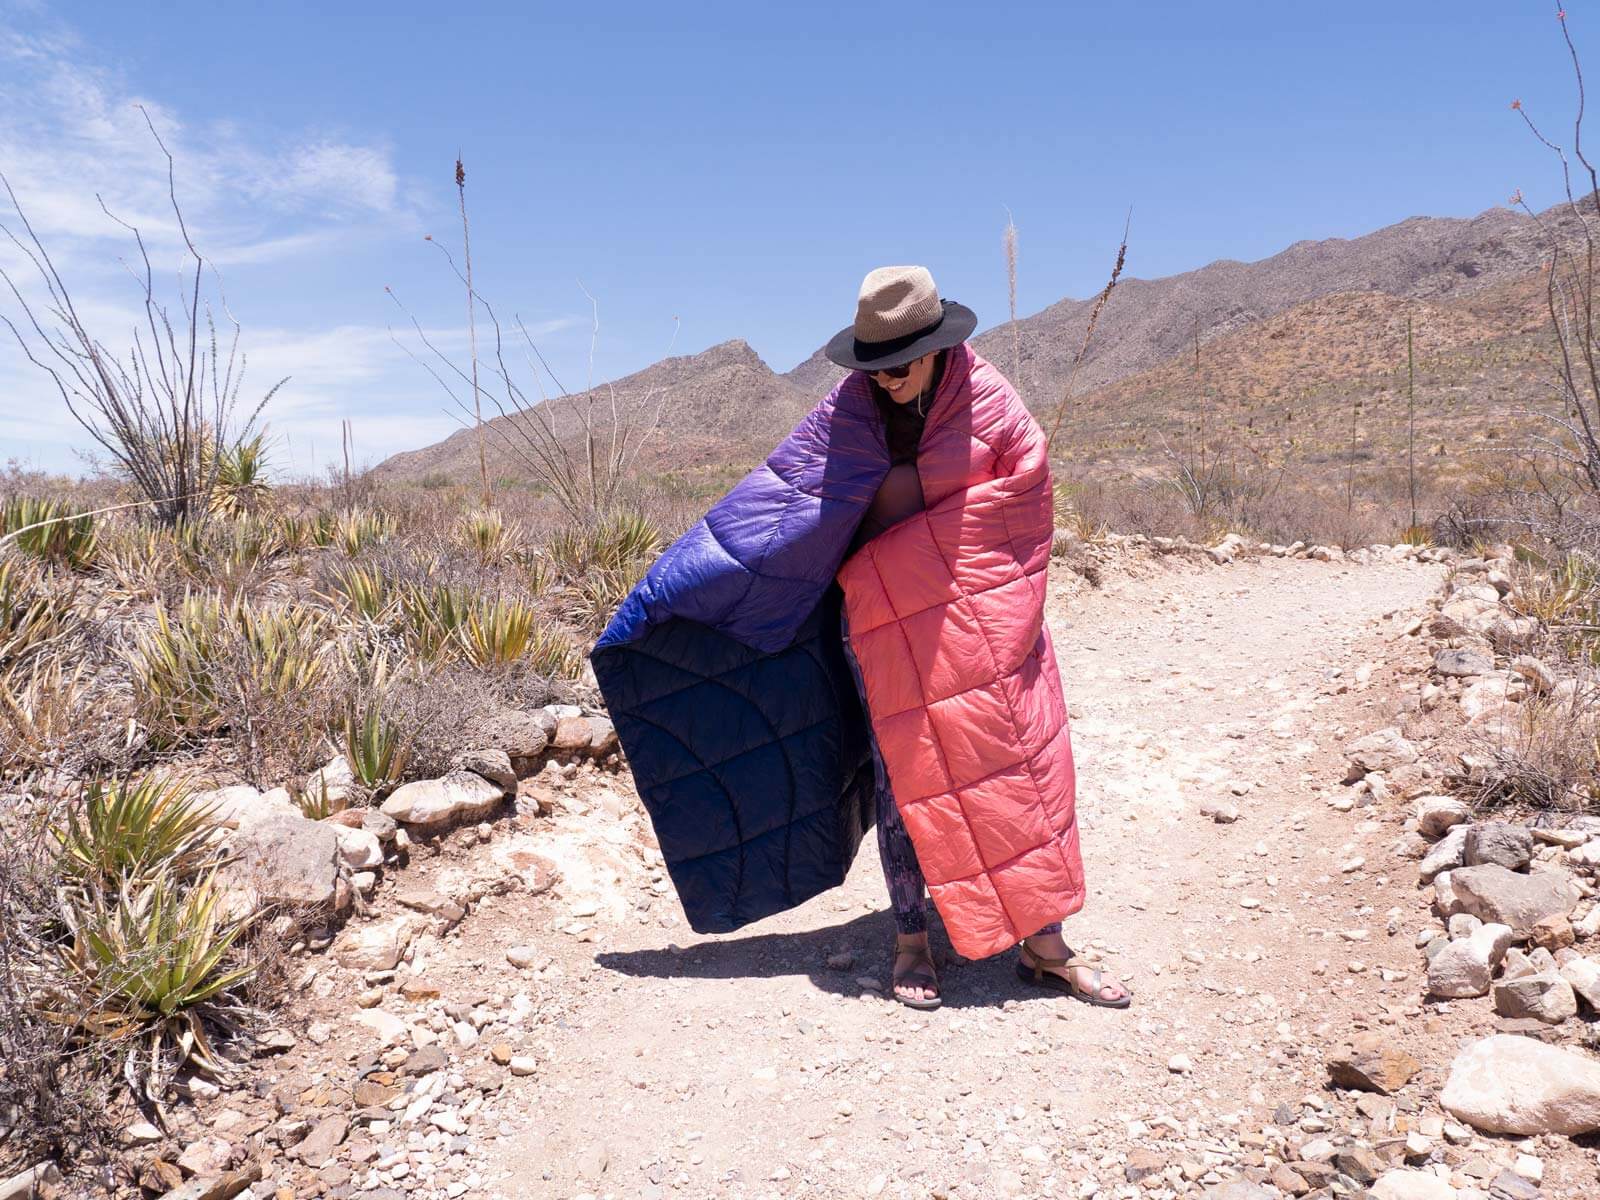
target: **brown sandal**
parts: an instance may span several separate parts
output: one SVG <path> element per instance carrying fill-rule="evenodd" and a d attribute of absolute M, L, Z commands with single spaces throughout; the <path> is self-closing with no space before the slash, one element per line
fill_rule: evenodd
<path fill-rule="evenodd" d="M 931 968 L 933 960 L 931 946 L 902 947 L 897 940 L 891 962 L 891 996 L 898 1002 L 912 1008 L 927 1011 L 939 1008 L 942 1004 L 938 980 L 931 970 L 913 969 L 897 975 L 893 969 L 901 953 L 912 953 L 920 949 Z M 902 996 L 897 990 L 902 987 L 913 987 L 934 992 L 933 996 L 920 1000 Z"/>
<path fill-rule="evenodd" d="M 1114 1000 L 1105 999 L 1101 994 L 1106 987 L 1103 970 L 1069 951 L 1069 957 L 1062 959 L 1045 958 L 1028 948 L 1025 943 L 1019 943 L 1019 950 L 1033 960 L 1032 968 L 1019 958 L 1016 967 L 1017 974 L 1023 981 L 1046 989 L 1065 993 L 1073 998 L 1095 1006 L 1126 1010 L 1131 1005 L 1132 995 L 1119 981 L 1114 984 L 1125 994 Z M 1091 972 L 1092 986 L 1088 989 L 1080 988 L 1072 977 L 1065 977 L 1048 972 L 1046 968 L 1083 969 Z"/>

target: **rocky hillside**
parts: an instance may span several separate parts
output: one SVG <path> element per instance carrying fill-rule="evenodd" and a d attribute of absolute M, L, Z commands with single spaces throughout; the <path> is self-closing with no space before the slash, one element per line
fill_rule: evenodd
<path fill-rule="evenodd" d="M 1508 339 L 1522 338 L 1514 353 L 1522 367 L 1532 363 L 1530 342 L 1540 331 L 1536 279 L 1545 239 L 1534 219 L 1499 207 L 1469 219 L 1414 217 L 1360 238 L 1301 242 L 1258 262 L 1219 261 L 1194 271 L 1158 279 L 1127 278 L 1110 298 L 1074 390 L 1139 428 L 1150 424 L 1145 407 L 1161 412 L 1188 411 L 1194 346 L 1213 376 L 1207 385 L 1243 401 L 1245 379 L 1258 398 L 1293 398 L 1309 431 L 1323 414 L 1348 410 L 1350 397 L 1392 394 L 1394 370 L 1404 367 L 1404 312 L 1411 307 L 1421 330 L 1419 349 L 1441 395 L 1464 391 L 1477 401 L 1504 400 L 1507 386 L 1520 398 L 1537 380 L 1525 370 L 1511 378 L 1475 370 Z M 752 464 L 843 374 L 818 352 L 786 374 L 777 376 L 744 341 L 731 341 L 692 356 L 669 359 L 596 391 L 597 404 L 608 412 L 612 400 L 661 408 L 661 430 L 652 453 L 655 465 L 683 469 Z M 995 326 L 973 340 L 978 349 L 1009 373 L 1037 413 L 1054 411 L 1094 301 L 1065 299 L 1019 322 L 1021 362 L 1016 363 L 1010 326 Z M 477 467 L 472 435 L 464 430 L 436 446 L 395 456 L 379 469 L 392 479 L 413 480 L 432 474 L 465 480 Z M 527 473 L 501 451 L 497 473 Z M 1562 214 L 1553 209 L 1542 218 L 1560 228 Z M 1447 407 L 1438 416 L 1447 426 L 1457 411 Z M 1127 448 L 1142 456 L 1149 449 L 1142 440 Z M 1100 462 L 1107 447 L 1090 440 Z M 1435 440 L 1453 440 L 1443 427 Z"/>

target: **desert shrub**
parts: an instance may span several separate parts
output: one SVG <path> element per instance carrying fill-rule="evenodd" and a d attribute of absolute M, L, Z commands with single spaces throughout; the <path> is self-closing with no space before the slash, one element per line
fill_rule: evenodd
<path fill-rule="evenodd" d="M 44 768 L 59 764 L 73 747 L 81 752 L 92 749 L 83 745 L 82 734 L 89 705 L 89 690 L 83 665 L 69 666 L 60 658 L 40 658 L 28 664 L 0 665 L 0 773 L 20 772 L 29 768 Z"/>
<path fill-rule="evenodd" d="M 565 679 L 577 678 L 583 663 L 570 639 L 558 628 L 539 617 L 530 603 L 522 598 L 480 594 L 457 585 L 438 583 L 430 585 L 409 585 L 399 593 L 398 627 L 408 649 L 426 662 L 440 662 L 461 659 L 477 667 L 502 667 L 515 662 L 540 674 Z"/>
<path fill-rule="evenodd" d="M 270 761 L 301 765 L 328 722 L 332 624 L 328 611 L 299 604 L 259 606 L 242 599 L 228 601 L 216 592 L 185 595 L 174 616 L 158 606 L 155 626 L 141 633 L 125 656 L 132 674 L 136 713 L 160 745 L 226 732 L 235 740 L 253 777 L 264 778 Z"/>
<path fill-rule="evenodd" d="M 60 580 L 19 558 L 0 558 L 0 666 L 18 663 L 75 639 L 83 632 L 84 620 L 76 606 L 77 588 L 75 583 Z"/>
<path fill-rule="evenodd" d="M 98 561 L 101 572 L 121 592 L 131 597 L 152 598 L 165 594 L 178 585 L 177 576 L 189 573 L 171 528 L 132 520 L 111 523 L 103 532 Z"/>
<path fill-rule="evenodd" d="M 89 515 L 74 515 L 67 505 L 53 501 L 28 497 L 15 497 L 0 508 L 0 537 L 10 536 L 11 542 L 25 554 L 80 570 L 88 568 L 94 562 L 98 547 L 99 533 L 96 518 Z"/>
<path fill-rule="evenodd" d="M 180 560 L 190 579 L 203 588 L 215 588 L 230 597 L 249 592 L 271 560 L 283 552 L 279 523 L 250 513 L 230 518 L 215 518 L 178 524 L 175 531 Z"/>
<path fill-rule="evenodd" d="M 567 592 L 564 615 L 589 633 L 598 633 L 665 544 L 663 534 L 654 521 L 636 509 L 612 512 L 588 524 L 563 526 L 548 539 L 544 551 L 554 571 Z"/>
<path fill-rule="evenodd" d="M 1506 806 L 1567 812 L 1600 810 L 1600 700 L 1591 689 L 1565 697 L 1528 699 L 1521 706 L 1515 728 L 1478 746 L 1490 767 L 1467 781 L 1467 794 L 1484 808 Z"/>

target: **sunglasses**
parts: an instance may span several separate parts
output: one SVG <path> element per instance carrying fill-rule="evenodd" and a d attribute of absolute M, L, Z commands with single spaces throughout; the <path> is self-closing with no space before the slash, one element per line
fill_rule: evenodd
<path fill-rule="evenodd" d="M 875 377 L 884 376 L 894 379 L 904 379 L 909 375 L 913 364 L 909 363 L 903 365 L 870 371 L 869 374 Z"/>

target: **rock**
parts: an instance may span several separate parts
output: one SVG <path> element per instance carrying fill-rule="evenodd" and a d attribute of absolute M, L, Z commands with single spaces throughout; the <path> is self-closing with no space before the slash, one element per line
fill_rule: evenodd
<path fill-rule="evenodd" d="M 1236 822 L 1240 819 L 1241 813 L 1237 806 L 1228 801 L 1212 800 L 1202 803 L 1200 810 L 1201 815 L 1210 817 L 1216 824 L 1231 824 Z"/>
<path fill-rule="evenodd" d="M 1537 973 L 1497 983 L 1494 988 L 1494 1001 L 1497 1014 L 1512 1018 L 1533 1018 L 1548 1024 L 1558 1024 L 1576 1015 L 1577 1007 L 1573 988 L 1562 976 L 1552 973 Z"/>
<path fill-rule="evenodd" d="M 403 915 L 363 926 L 346 928 L 333 945 L 333 956 L 342 966 L 359 971 L 380 971 L 393 970 L 403 956 L 412 939 L 421 931 L 421 924 L 415 916 Z"/>
<path fill-rule="evenodd" d="M 1362 1184 L 1372 1184 L 1383 1171 L 1384 1165 L 1370 1148 L 1358 1144 L 1339 1151 L 1333 1160 L 1333 1164 L 1336 1170 Z"/>
<path fill-rule="evenodd" d="M 1421 757 L 1417 747 L 1406 739 L 1397 727 L 1389 727 L 1354 741 L 1346 746 L 1345 753 L 1357 778 L 1371 771 L 1386 771 L 1415 762 Z"/>
<path fill-rule="evenodd" d="M 1456 1200 L 1457 1192 L 1445 1179 L 1426 1171 L 1397 1168 L 1385 1172 L 1372 1185 L 1370 1191 L 1374 1200 Z"/>
<path fill-rule="evenodd" d="M 1600 867 L 1600 839 L 1592 839 L 1567 852 L 1567 862 L 1574 866 L 1592 871 Z"/>
<path fill-rule="evenodd" d="M 343 823 L 324 822 L 333 830 L 337 841 L 339 861 L 352 872 L 361 872 L 382 866 L 384 857 L 381 843 L 376 834 L 364 828 L 352 828 Z"/>
<path fill-rule="evenodd" d="M 537 1069 L 537 1061 L 533 1056 L 512 1056 L 508 1065 L 510 1073 L 514 1076 L 524 1077 L 533 1075 Z"/>
<path fill-rule="evenodd" d="M 1447 919 L 1461 912 L 1460 903 L 1454 889 L 1453 880 L 1454 870 L 1440 872 L 1433 880 L 1433 885 L 1435 894 L 1434 909 L 1442 917 Z"/>
<path fill-rule="evenodd" d="M 469 771 L 452 771 L 441 779 L 417 781 L 403 785 L 384 802 L 381 811 L 401 823 L 428 832 L 440 830 L 457 823 L 485 818 L 501 805 L 505 796 L 503 788 L 479 775 Z"/>
<path fill-rule="evenodd" d="M 1147 1148 L 1134 1148 L 1128 1155 L 1123 1168 L 1124 1176 L 1129 1183 L 1138 1183 L 1165 1170 L 1167 1160 L 1165 1156 Z"/>
<path fill-rule="evenodd" d="M 1240 1180 L 1235 1180 L 1208 1186 L 1203 1194 L 1206 1200 L 1277 1200 L 1272 1191 L 1260 1185 Z"/>
<path fill-rule="evenodd" d="M 1600 964 L 1589 958 L 1576 956 L 1568 959 L 1560 968 L 1561 977 L 1567 982 L 1577 996 L 1583 1000 L 1591 1009 L 1600 1011 Z"/>
<path fill-rule="evenodd" d="M 533 947 L 520 945 L 508 948 L 505 953 L 508 963 L 517 969 L 526 969 L 532 967 L 538 960 L 538 953 Z"/>
<path fill-rule="evenodd" d="M 394 898 L 403 907 L 438 918 L 446 929 L 453 927 L 465 916 L 466 909 L 460 901 L 435 891 L 418 887 L 407 887 L 396 891 Z"/>
<path fill-rule="evenodd" d="M 228 829 L 245 829 L 263 820 L 284 816 L 299 818 L 303 816 L 287 793 L 278 788 L 266 794 L 248 785 L 237 785 L 209 791 L 192 793 L 192 801 L 198 808 L 210 808 L 213 821 Z"/>
<path fill-rule="evenodd" d="M 1171 1056 L 1168 1063 L 1168 1071 L 1177 1074 L 1188 1074 L 1192 1072 L 1193 1068 L 1192 1062 L 1188 1056 L 1183 1054 Z"/>
<path fill-rule="evenodd" d="M 1551 1046 L 1530 1038 L 1499 1033 L 1471 1044 L 1456 1057 L 1440 1101 L 1445 1110 L 1482 1132 L 1527 1135 L 1550 1133 L 1574 1136 L 1600 1128 L 1600 1064 L 1579 1052 Z"/>
<path fill-rule="evenodd" d="M 1347 1050 L 1331 1059 L 1328 1064 L 1331 1082 L 1338 1087 L 1389 1095 L 1403 1087 L 1418 1070 L 1420 1064 L 1406 1052 L 1375 1034 L 1357 1035 Z"/>
<path fill-rule="evenodd" d="M 1434 672 L 1442 676 L 1463 678 L 1487 675 L 1495 669 L 1492 658 L 1475 650 L 1446 648 L 1439 650 L 1435 655 Z"/>
<path fill-rule="evenodd" d="M 1490 1183 L 1489 1196 L 1491 1200 L 1540 1200 L 1541 1194 L 1536 1183 L 1525 1178 L 1514 1171 L 1506 1170 L 1500 1172 Z"/>
<path fill-rule="evenodd" d="M 551 748 L 558 752 L 569 753 L 588 750 L 592 737 L 592 732 L 587 718 L 580 716 L 571 716 L 563 719 L 559 722 L 551 742 Z"/>
<path fill-rule="evenodd" d="M 1480 677 L 1464 688 L 1459 698 L 1459 704 L 1470 725 L 1484 724 L 1506 713 L 1512 703 L 1509 693 L 1510 676 L 1503 672 L 1495 672 Z"/>
<path fill-rule="evenodd" d="M 315 1169 L 321 1167 L 334 1158 L 349 1129 L 349 1119 L 341 1114 L 334 1114 L 323 1118 L 313 1129 L 309 1135 L 294 1148 L 293 1155 L 308 1167 Z"/>
<path fill-rule="evenodd" d="M 1419 867 L 1420 880 L 1426 884 L 1442 872 L 1451 871 L 1464 865 L 1466 846 L 1470 826 L 1458 825 L 1449 830 L 1429 851 Z"/>
<path fill-rule="evenodd" d="M 557 725 L 556 717 L 542 709 L 528 712 L 507 709 L 485 723 L 480 732 L 484 742 L 505 752 L 509 758 L 526 760 L 537 759 L 545 753 Z"/>
<path fill-rule="evenodd" d="M 472 749 L 458 752 L 450 761 L 451 770 L 470 772 L 497 784 L 506 791 L 515 791 L 519 779 L 513 769 L 510 755 L 504 749 Z"/>
<path fill-rule="evenodd" d="M 308 820 L 296 813 L 268 815 L 243 826 L 231 840 L 232 859 L 223 867 L 219 877 L 230 893 L 253 896 L 257 905 L 333 906 L 338 878 L 339 839 L 332 826 Z"/>
<path fill-rule="evenodd" d="M 1566 917 L 1552 916 L 1543 919 L 1537 923 L 1530 932 L 1529 938 L 1534 945 L 1552 952 L 1572 946 L 1576 939 L 1575 929 Z"/>
<path fill-rule="evenodd" d="M 449 1064 L 448 1056 L 442 1048 L 436 1045 L 420 1047 L 408 1057 L 400 1069 L 403 1074 L 410 1076 L 423 1076 L 447 1068 Z"/>
<path fill-rule="evenodd" d="M 329 812 L 348 808 L 356 792 L 356 780 L 347 758 L 342 754 L 333 758 L 325 765 L 307 776 L 302 789 L 303 795 L 314 803 L 326 803 Z"/>
<path fill-rule="evenodd" d="M 232 1156 L 232 1148 L 226 1140 L 215 1137 L 207 1137 L 189 1146 L 177 1157 L 177 1164 L 189 1174 L 203 1177 L 220 1175 L 228 1169 Z"/>
<path fill-rule="evenodd" d="M 1533 851 L 1532 832 L 1525 826 L 1503 822 L 1491 822 L 1468 827 L 1465 850 L 1465 861 L 1468 866 L 1495 864 L 1513 871 L 1521 870 L 1531 862 Z"/>
<path fill-rule="evenodd" d="M 360 1011 L 350 1014 L 350 1019 L 374 1032 L 382 1046 L 398 1045 L 405 1041 L 408 1035 L 408 1030 L 405 1022 L 393 1014 L 376 1008 Z"/>
<path fill-rule="evenodd" d="M 1494 969 L 1498 965 L 1514 940 L 1514 931 L 1507 925 L 1491 923 L 1481 926 L 1468 936 L 1450 941 L 1431 957 L 1428 964 L 1428 989 L 1430 995 L 1443 998 L 1462 998 L 1486 995 L 1489 991 Z"/>
<path fill-rule="evenodd" d="M 1529 689 L 1537 694 L 1549 693 L 1556 688 L 1558 681 L 1553 671 L 1539 659 L 1526 655 L 1518 655 L 1512 659 L 1509 665 L 1511 671 L 1527 680 Z"/>
<path fill-rule="evenodd" d="M 1452 870 L 1450 882 L 1459 911 L 1471 912 L 1486 922 L 1510 925 L 1520 938 L 1526 937 L 1540 921 L 1553 916 L 1568 917 L 1576 906 L 1580 895 L 1571 879 L 1560 871 L 1546 871 L 1525 875 L 1491 864 Z"/>
<path fill-rule="evenodd" d="M 1435 839 L 1441 837 L 1452 827 L 1468 822 L 1472 812 L 1465 803 L 1452 797 L 1438 796 L 1423 796 L 1416 802 L 1416 811 L 1419 830 L 1426 838 Z"/>

